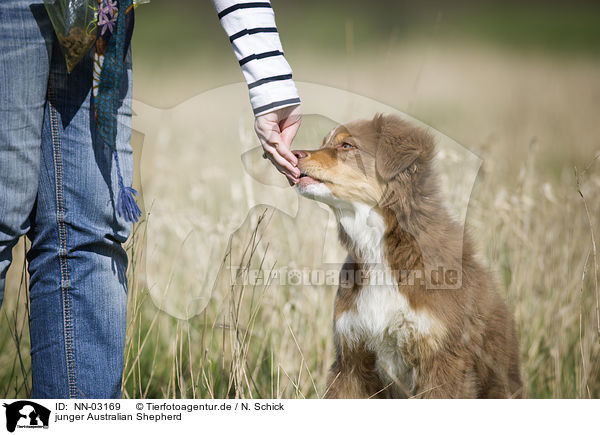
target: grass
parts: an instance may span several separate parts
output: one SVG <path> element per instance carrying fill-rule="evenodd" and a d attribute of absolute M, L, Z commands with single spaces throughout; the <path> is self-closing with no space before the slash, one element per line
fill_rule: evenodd
<path fill-rule="evenodd" d="M 289 218 L 269 207 L 260 207 L 251 211 L 249 220 L 234 234 L 221 265 L 221 272 L 209 303 L 200 315 L 178 320 L 157 309 L 145 288 L 134 285 L 130 308 L 131 316 L 124 389 L 125 397 L 319 398 L 324 394 L 326 373 L 333 356 L 330 321 L 334 288 L 326 285 L 307 287 L 289 285 L 283 286 L 271 279 L 250 286 L 244 278 L 258 269 L 267 276 L 277 265 L 270 253 L 286 262 L 294 260 L 294 240 L 282 243 Z M 598 327 L 598 261 L 595 247 L 600 211 L 600 165 L 596 158 L 575 174 L 565 172 L 558 182 L 546 182 L 542 168 L 535 167 L 541 150 L 533 144 L 517 178 L 507 186 L 496 173 L 486 172 L 470 201 L 469 222 L 481 244 L 484 259 L 497 273 L 499 289 L 514 312 L 519 332 L 523 374 L 528 396 L 542 398 L 600 398 L 600 331 Z M 309 254 L 318 257 L 320 246 L 312 244 Z M 299 231 L 308 231 L 315 223 L 299 224 Z M 129 245 L 132 250 L 137 244 L 135 236 Z"/>
<path fill-rule="evenodd" d="M 125 352 L 123 395 L 128 398 L 316 398 L 324 395 L 326 373 L 333 356 L 330 322 L 334 287 L 325 285 L 314 288 L 282 286 L 271 278 L 257 284 L 245 279 L 252 271 L 261 270 L 268 277 L 274 268 L 271 254 L 288 258 L 270 239 L 280 237 L 287 219 L 269 207 L 258 207 L 231 240 L 220 266 L 221 273 L 208 305 L 200 314 L 186 319 L 178 319 L 159 309 L 136 272 L 144 246 L 144 224 L 137 226 L 127 246 L 131 257 L 128 331 Z M 598 328 L 598 257 L 592 237 L 597 238 L 600 209 L 600 168 L 597 160 L 575 175 L 567 176 L 559 183 L 546 183 L 536 165 L 539 149 L 532 147 L 512 190 L 498 182 L 496 173 L 487 174 L 477 187 L 470 206 L 469 221 L 482 246 L 483 257 L 497 272 L 499 289 L 514 311 L 519 332 L 523 374 L 528 396 L 541 398 L 600 398 L 600 332 Z M 2 369 L 0 381 L 3 397 L 27 397 L 30 391 L 27 324 L 26 279 L 21 279 L 7 290 L 17 304 L 8 303 L 2 321 Z"/>
<path fill-rule="evenodd" d="M 130 256 L 128 324 L 123 381 L 123 397 L 216 398 L 315 398 L 324 396 L 326 374 L 333 358 L 331 322 L 335 287 L 325 280 L 308 287 L 282 280 L 282 270 L 332 270 L 343 252 L 335 240 L 328 211 L 317 204 L 297 197 L 252 150 L 256 146 L 243 87 L 205 92 L 240 78 L 233 59 L 214 58 L 211 66 L 180 57 L 175 70 L 170 54 L 162 59 L 145 56 L 142 47 L 137 69 L 134 138 L 146 216 L 126 245 Z M 498 289 L 515 315 L 519 335 L 523 377 L 528 396 L 539 398 L 600 398 L 600 338 L 599 315 L 600 153 L 597 99 L 600 93 L 598 61 L 592 48 L 577 58 L 565 58 L 563 53 L 508 51 L 478 44 L 403 40 L 391 30 L 375 46 L 364 41 L 360 24 L 353 38 L 347 38 L 347 20 L 341 19 L 341 53 L 319 52 L 304 53 L 286 48 L 297 78 L 367 95 L 409 113 L 474 151 L 484 160 L 470 198 L 467 223 L 479 247 L 480 259 L 495 273 Z M 27 397 L 31 392 L 25 241 L 14 249 L 15 259 L 9 273 L 0 323 L 0 392 L 3 397 Z M 319 117 L 307 117 L 295 145 L 299 148 L 315 146 L 331 124 Z M 303 95 L 306 108 L 326 105 L 316 95 Z M 344 116 L 351 119 L 358 109 L 349 107 Z M 138 23 L 141 34 L 153 30 Z M 350 48 L 348 40 L 360 42 Z"/>

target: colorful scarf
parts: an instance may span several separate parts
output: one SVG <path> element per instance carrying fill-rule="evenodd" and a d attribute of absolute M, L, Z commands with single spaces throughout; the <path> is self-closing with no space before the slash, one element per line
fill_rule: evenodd
<path fill-rule="evenodd" d="M 125 74 L 124 61 L 131 39 L 134 21 L 134 7 L 133 0 L 100 0 L 98 11 L 97 30 L 98 35 L 95 46 L 92 94 L 94 98 L 95 115 L 100 136 L 107 146 L 112 147 L 117 173 L 119 190 L 117 202 L 117 212 L 129 222 L 137 222 L 142 213 L 134 200 L 137 190 L 124 185 L 119 162 L 116 144 L 117 128 L 117 113 L 119 105 L 119 87 L 123 74 Z"/>

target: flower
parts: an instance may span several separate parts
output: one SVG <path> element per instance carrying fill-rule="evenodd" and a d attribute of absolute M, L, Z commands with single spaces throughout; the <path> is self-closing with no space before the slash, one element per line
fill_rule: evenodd
<path fill-rule="evenodd" d="M 117 11 L 117 5 L 116 0 L 103 0 L 99 6 L 99 12 L 107 15 L 111 14 L 111 15 Z"/>
<path fill-rule="evenodd" d="M 113 27 L 117 20 L 118 12 L 117 4 L 116 0 L 102 0 L 99 6 L 98 13 L 98 25 L 101 29 L 101 35 L 104 35 L 107 29 L 111 32 L 113 31 Z"/>

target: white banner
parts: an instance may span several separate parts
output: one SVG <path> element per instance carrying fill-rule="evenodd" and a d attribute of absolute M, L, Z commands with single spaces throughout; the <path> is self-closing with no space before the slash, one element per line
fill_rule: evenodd
<path fill-rule="evenodd" d="M 323 433 L 334 434 L 358 433 L 371 434 L 383 431 L 390 433 L 448 434 L 455 433 L 466 434 L 549 433 L 596 433 L 598 429 L 597 418 L 600 404 L 597 400 L 357 400 L 132 400 L 3 400 L 2 429 L 15 434 L 35 433 L 35 429 L 43 429 L 42 434 L 128 434 L 132 433 L 157 434 L 203 433 L 230 434 L 305 433 L 310 435 Z"/>

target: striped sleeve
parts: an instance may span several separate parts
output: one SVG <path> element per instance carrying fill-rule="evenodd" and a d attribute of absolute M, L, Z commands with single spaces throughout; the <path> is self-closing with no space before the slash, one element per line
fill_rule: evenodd
<path fill-rule="evenodd" d="M 292 79 L 292 69 L 285 58 L 276 26 L 274 14 L 270 1 L 263 1 L 253 2 L 234 0 L 212 0 L 221 23 L 228 36 L 240 65 L 245 79 L 248 85 L 251 105 L 256 116 L 284 107 L 298 105 L 300 101 L 296 87 Z"/>

